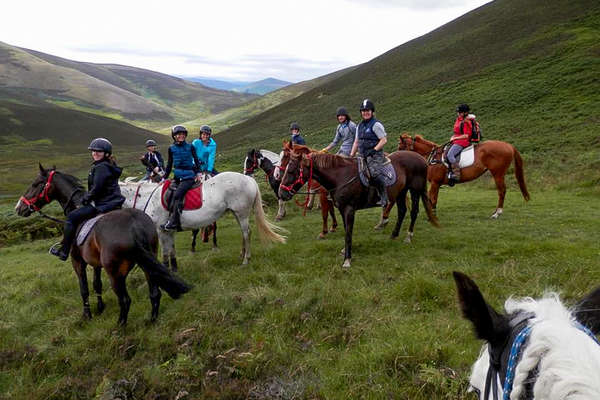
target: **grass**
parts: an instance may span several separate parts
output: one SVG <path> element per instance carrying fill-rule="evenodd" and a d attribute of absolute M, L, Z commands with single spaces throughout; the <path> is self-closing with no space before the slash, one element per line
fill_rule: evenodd
<path fill-rule="evenodd" d="M 313 211 L 303 218 L 300 210 L 292 206 L 281 225 L 290 231 L 287 244 L 263 247 L 253 238 L 253 257 L 248 267 L 239 266 L 240 231 L 231 215 L 219 221 L 220 251 L 212 252 L 203 244 L 196 255 L 188 251 L 190 239 L 187 233 L 177 235 L 181 276 L 196 287 L 180 301 L 163 296 L 159 321 L 148 325 L 149 305 L 144 275 L 136 268 L 127 281 L 133 301 L 127 329 L 116 329 L 118 306 L 114 294 L 106 288 L 107 311 L 88 322 L 81 321 L 81 304 L 77 282 L 69 266 L 45 254 L 53 239 L 16 244 L 0 250 L 0 266 L 3 278 L 0 287 L 0 398 L 58 399 L 127 397 L 133 399 L 158 398 L 328 398 L 464 399 L 469 369 L 480 349 L 468 323 L 460 317 L 451 272 L 457 269 L 473 276 L 492 305 L 499 309 L 508 295 L 540 297 L 546 289 L 559 290 L 568 304 L 572 304 L 598 283 L 596 273 L 600 235 L 595 224 L 600 207 L 598 191 L 582 189 L 577 193 L 532 185 L 530 203 L 524 203 L 513 182 L 507 196 L 505 214 L 497 221 L 488 219 L 495 205 L 496 195 L 487 182 L 447 188 L 441 192 L 438 212 L 443 228 L 435 230 L 420 217 L 412 245 L 388 239 L 391 227 L 381 234 L 371 231 L 378 217 L 378 210 L 360 211 L 356 220 L 352 270 L 341 271 L 342 230 L 322 241 L 315 240 L 320 228 L 320 212 Z M 272 195 L 262 188 L 272 217 L 275 210 Z"/>

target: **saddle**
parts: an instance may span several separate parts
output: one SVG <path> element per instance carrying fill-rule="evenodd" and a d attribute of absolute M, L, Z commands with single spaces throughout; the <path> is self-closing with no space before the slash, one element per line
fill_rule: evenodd
<path fill-rule="evenodd" d="M 184 201 L 184 210 L 194 210 L 202 207 L 203 200 L 202 195 L 202 182 L 196 182 L 186 194 Z M 170 210 L 171 208 L 173 196 L 178 185 L 172 180 L 166 180 L 162 186 L 161 199 L 162 206 L 166 210 Z"/>
<path fill-rule="evenodd" d="M 103 213 L 83 222 L 79 227 L 77 231 L 76 238 L 76 242 L 77 246 L 81 246 L 84 242 L 98 220 L 107 214 Z"/>
<path fill-rule="evenodd" d="M 358 168 L 360 181 L 365 187 L 371 185 L 368 183 L 376 177 L 382 179 L 386 187 L 392 186 L 396 182 L 397 178 L 396 172 L 392 164 L 390 159 L 386 156 L 385 158 L 386 160 L 382 166 L 378 171 L 373 171 L 377 174 L 373 177 L 366 163 L 362 157 L 357 157 Z"/>
<path fill-rule="evenodd" d="M 475 158 L 474 153 L 475 145 L 471 144 L 470 146 L 466 147 L 459 153 L 457 157 L 459 161 L 459 168 L 465 168 L 473 165 Z M 451 146 L 451 143 L 444 148 L 442 156 L 442 161 L 445 166 L 449 169 L 451 168 L 450 164 L 447 159 L 447 153 Z"/>

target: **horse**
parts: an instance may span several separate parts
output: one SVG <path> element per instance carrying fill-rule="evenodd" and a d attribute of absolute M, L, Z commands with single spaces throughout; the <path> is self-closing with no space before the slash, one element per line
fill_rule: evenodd
<path fill-rule="evenodd" d="M 285 204 L 283 200 L 279 198 L 278 191 L 280 180 L 276 175 L 277 168 L 279 165 L 279 156 L 276 154 L 267 150 L 260 150 L 250 149 L 247 153 L 244 163 L 244 174 L 248 176 L 252 176 L 257 168 L 261 168 L 265 173 L 266 178 L 268 182 L 278 199 L 278 211 L 275 220 L 280 221 L 286 216 Z"/>
<path fill-rule="evenodd" d="M 312 152 L 308 147 L 295 145 L 290 155 L 290 159 L 283 176 L 279 191 L 280 196 L 285 199 L 291 198 L 305 183 L 315 179 L 332 195 L 335 204 L 343 217 L 345 232 L 345 243 L 343 268 L 349 268 L 351 264 L 352 235 L 354 220 L 354 215 L 357 210 L 376 206 L 379 197 L 374 186 L 365 187 L 360 181 L 358 167 L 356 159 L 342 156 Z M 398 177 L 394 184 L 387 188 L 390 205 L 396 203 L 399 211 L 396 225 L 391 236 L 393 240 L 397 237 L 407 210 L 406 203 L 406 194 L 410 191 L 412 203 L 411 212 L 411 221 L 407 237 L 408 242 L 412 239 L 414 232 L 414 227 L 419 210 L 419 199 L 421 199 L 425 208 L 431 224 L 438 227 L 439 225 L 426 194 L 427 184 L 427 166 L 425 160 L 416 153 L 405 151 L 399 151 L 388 155 Z"/>
<path fill-rule="evenodd" d="M 148 284 L 151 307 L 151 321 L 157 320 L 162 288 L 173 298 L 177 299 L 192 287 L 173 274 L 156 259 L 158 239 L 154 224 L 148 216 L 139 210 L 120 209 L 107 213 L 96 222 L 83 244 L 73 245 L 70 254 L 73 267 L 79 279 L 80 291 L 83 302 L 83 317 L 88 320 L 91 316 L 86 266 L 91 265 L 94 269 L 93 287 L 97 296 L 97 313 L 102 313 L 105 307 L 102 297 L 102 283 L 100 275 L 102 267 L 106 272 L 119 302 L 120 312 L 118 324 L 122 326 L 126 324 L 131 301 L 126 288 L 126 276 L 137 263 L 144 272 Z M 35 211 L 41 212 L 42 207 L 55 200 L 59 202 L 64 211 L 65 215 L 79 207 L 84 193 L 82 185 L 76 177 L 57 171 L 55 168 L 45 169 L 39 164 L 40 173 L 17 203 L 15 209 L 18 215 L 28 217 Z"/>
<path fill-rule="evenodd" d="M 487 341 L 472 368 L 469 391 L 475 391 L 481 400 L 496 399 L 544 399 L 551 400 L 600 399 L 600 345 L 595 336 L 600 330 L 600 287 L 588 294 L 570 312 L 561 302 L 557 293 L 550 293 L 537 300 L 530 298 L 519 299 L 509 298 L 504 305 L 506 313 L 497 313 L 486 301 L 474 281 L 464 274 L 454 271 L 453 275 L 458 291 L 458 299 L 463 316 L 472 322 L 477 338 Z"/>
<path fill-rule="evenodd" d="M 248 264 L 251 255 L 250 248 L 250 231 L 249 218 L 253 210 L 260 238 L 264 242 L 276 242 L 285 243 L 285 237 L 276 232 L 283 230 L 269 222 L 266 218 L 262 206 L 262 197 L 257 183 L 252 178 L 236 172 L 223 172 L 203 182 L 202 189 L 203 206 L 195 210 L 183 210 L 181 218 L 181 225 L 184 230 L 190 230 L 211 225 L 227 211 L 232 211 L 242 231 L 242 245 L 241 256 L 243 265 Z M 161 190 L 163 183 L 158 184 L 150 182 L 139 183 L 119 182 L 122 194 L 127 198 L 123 206 L 142 210 L 149 215 L 156 225 L 163 254 L 163 262 L 176 271 L 177 265 L 174 242 L 174 232 L 159 229 L 169 218 L 169 211 L 163 207 L 161 197 Z"/>
<path fill-rule="evenodd" d="M 503 141 L 489 140 L 475 146 L 474 162 L 471 166 L 461 169 L 460 183 L 471 181 L 479 177 L 489 169 L 494 179 L 498 194 L 498 204 L 491 218 L 496 220 L 503 212 L 503 205 L 506 192 L 505 175 L 513 160 L 515 165 L 515 174 L 521 193 L 527 202 L 530 198 L 524 176 L 523 163 L 520 153 L 513 145 Z M 440 185 L 448 184 L 448 169 L 441 160 L 444 146 L 440 146 L 433 142 L 424 139 L 421 135 L 417 135 L 413 138 L 409 134 L 403 133 L 398 140 L 398 150 L 410 150 L 418 153 L 427 158 L 429 166 L 428 179 L 431 184 L 429 194 L 434 210 L 436 207 Z"/>
<path fill-rule="evenodd" d="M 278 192 L 281 180 L 277 176 L 277 170 L 284 170 L 289 158 L 288 154 L 291 147 L 285 141 L 283 149 L 282 156 L 279 161 L 279 165 L 273 164 L 272 157 L 267 157 L 263 155 L 264 150 L 259 150 L 252 149 L 248 151 L 244 164 L 244 173 L 247 175 L 252 175 L 256 168 L 261 168 L 265 173 L 269 183 L 279 201 L 279 210 L 278 215 L 285 216 L 285 209 L 284 202 L 280 197 Z M 312 186 L 312 190 L 317 190 L 319 193 L 319 199 L 323 224 L 322 229 L 318 236 L 318 239 L 324 239 L 328 232 L 335 232 L 337 229 L 337 220 L 332 201 L 328 197 L 328 192 L 319 185 Z M 328 226 L 328 216 L 331 215 L 332 220 L 332 224 L 330 228 Z M 284 212 L 281 214 L 281 209 Z"/>
<path fill-rule="evenodd" d="M 212 233 L 212 238 L 213 250 L 218 250 L 217 239 L 217 235 L 216 233 L 217 229 L 217 225 L 215 221 L 214 223 L 206 227 L 199 229 L 192 229 L 192 235 L 191 252 L 196 252 L 197 237 L 201 230 L 202 232 L 202 242 L 207 243 Z"/>

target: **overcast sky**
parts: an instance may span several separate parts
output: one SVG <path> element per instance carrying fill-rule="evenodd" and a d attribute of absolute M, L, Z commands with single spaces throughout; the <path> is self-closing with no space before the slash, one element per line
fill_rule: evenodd
<path fill-rule="evenodd" d="M 279 0 L 202 0 L 192 1 L 170 0 L 163 1 L 147 0 L 92 1 L 78 0 L 32 1 L 6 1 L 2 6 L 3 16 L 0 26 L 0 41 L 79 61 L 123 64 L 180 76 L 198 76 L 232 80 L 254 81 L 270 77 L 296 82 L 313 78 L 367 61 L 405 42 L 422 35 L 484 4 L 490 0 Z"/>

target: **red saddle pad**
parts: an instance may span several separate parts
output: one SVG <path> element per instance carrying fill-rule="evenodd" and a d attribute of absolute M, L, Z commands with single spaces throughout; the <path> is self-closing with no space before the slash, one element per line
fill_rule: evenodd
<path fill-rule="evenodd" d="M 198 184 L 200 185 L 194 187 L 187 192 L 185 197 L 184 204 L 184 210 L 192 210 L 197 209 L 202 207 L 203 200 L 202 197 L 202 183 Z M 161 198 L 162 206 L 167 210 L 169 210 L 166 197 L 167 191 L 171 184 L 171 180 L 166 180 L 163 185 L 161 194 Z"/>

